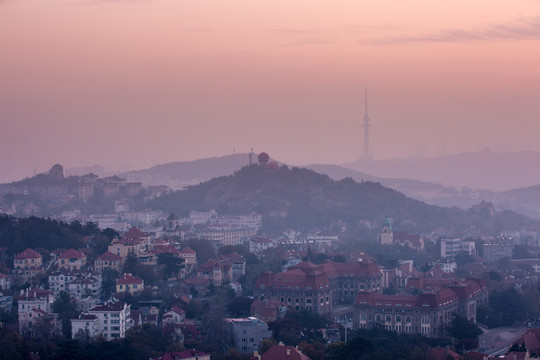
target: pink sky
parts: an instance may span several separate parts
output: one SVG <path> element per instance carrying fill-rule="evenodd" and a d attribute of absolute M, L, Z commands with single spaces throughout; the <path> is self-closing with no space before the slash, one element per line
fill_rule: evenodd
<path fill-rule="evenodd" d="M 446 3 L 430 0 L 344 0 L 337 3 L 314 0 L 233 1 L 141 0 L 0 0 L 0 166 L 0 181 L 12 180 L 46 170 L 57 161 L 67 167 L 103 164 L 108 169 L 140 168 L 171 161 L 182 161 L 237 152 L 267 151 L 272 157 L 291 164 L 342 163 L 357 159 L 361 154 L 364 86 L 369 88 L 373 154 L 377 158 L 417 155 L 436 155 L 479 149 L 488 146 L 496 150 L 540 150 L 540 10 L 540 0 L 453 1 Z"/>

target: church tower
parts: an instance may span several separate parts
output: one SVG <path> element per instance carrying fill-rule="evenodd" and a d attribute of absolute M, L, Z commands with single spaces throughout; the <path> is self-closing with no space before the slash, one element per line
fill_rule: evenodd
<path fill-rule="evenodd" d="M 380 232 L 379 238 L 379 242 L 384 245 L 387 244 L 393 244 L 393 238 L 392 221 L 389 217 L 387 213 L 384 220 L 383 219 L 381 234 Z"/>

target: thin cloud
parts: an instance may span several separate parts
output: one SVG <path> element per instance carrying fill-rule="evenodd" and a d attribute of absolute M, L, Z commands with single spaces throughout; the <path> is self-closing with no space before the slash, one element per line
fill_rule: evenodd
<path fill-rule="evenodd" d="M 330 42 L 326 40 L 318 38 L 310 38 L 308 39 L 304 39 L 296 42 L 284 44 L 283 43 L 282 47 L 295 47 L 309 45 L 318 45 L 329 44 Z"/>
<path fill-rule="evenodd" d="M 487 40 L 511 40 L 533 38 L 540 38 L 540 15 L 532 17 L 522 18 L 503 24 L 490 24 L 468 30 L 458 29 L 454 29 L 442 30 L 430 33 L 425 33 L 409 36 L 382 37 L 360 42 L 376 45 L 426 42 L 457 42 Z"/>

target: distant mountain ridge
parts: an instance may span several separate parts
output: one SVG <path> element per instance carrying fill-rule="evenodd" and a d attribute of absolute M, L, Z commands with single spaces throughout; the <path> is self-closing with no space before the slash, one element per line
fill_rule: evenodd
<path fill-rule="evenodd" d="M 216 157 L 206 158 L 192 161 L 172 162 L 154 166 L 150 168 L 122 173 L 118 176 L 124 177 L 132 181 L 142 182 L 144 186 L 155 185 L 168 185 L 174 189 L 178 189 L 191 184 L 209 180 L 213 178 L 231 174 L 242 167 L 248 165 L 249 161 L 249 153 L 240 153 Z M 255 153 L 252 161 L 257 161 L 257 156 Z"/>
<path fill-rule="evenodd" d="M 531 186 L 540 184 L 540 152 L 526 151 L 502 153 L 486 149 L 481 151 L 456 154 L 432 158 L 422 158 L 418 157 L 380 160 L 366 160 L 360 159 L 354 162 L 345 164 L 343 166 L 380 177 L 389 178 L 406 178 L 438 183 L 444 185 L 458 188 L 465 187 L 496 191 L 500 191 Z"/>

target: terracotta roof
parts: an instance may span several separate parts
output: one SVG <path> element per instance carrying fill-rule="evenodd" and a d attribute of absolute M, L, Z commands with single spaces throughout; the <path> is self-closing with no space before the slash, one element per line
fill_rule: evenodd
<path fill-rule="evenodd" d="M 190 248 L 188 247 L 186 247 L 180 250 L 181 255 L 182 254 L 196 254 L 196 252 Z"/>
<path fill-rule="evenodd" d="M 110 252 L 105 252 L 97 258 L 98 260 L 115 261 L 121 260 L 123 259 L 121 256 L 114 254 Z"/>
<path fill-rule="evenodd" d="M 68 259 L 77 258 L 79 259 L 84 258 L 84 255 L 78 251 L 74 249 L 69 249 L 61 254 L 59 257 L 61 259 Z"/>
<path fill-rule="evenodd" d="M 20 260 L 30 258 L 38 258 L 42 257 L 39 253 L 34 250 L 30 248 L 28 248 L 22 252 L 14 257 L 15 259 Z"/>
<path fill-rule="evenodd" d="M 274 345 L 265 352 L 262 357 L 262 360 L 311 360 L 309 357 L 302 353 L 292 346 L 278 345 Z"/>
<path fill-rule="evenodd" d="M 117 279 L 116 283 L 117 285 L 132 284 L 142 284 L 143 282 L 144 281 L 140 278 L 131 274 L 123 274 L 125 275 L 121 278 Z"/>
<path fill-rule="evenodd" d="M 177 360 L 193 358 L 207 356 L 209 355 L 205 353 L 194 349 L 190 349 L 190 350 L 183 351 L 170 353 L 166 353 L 160 356 L 154 358 L 151 360 Z"/>

